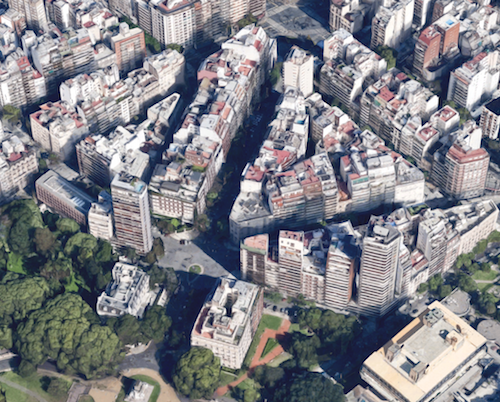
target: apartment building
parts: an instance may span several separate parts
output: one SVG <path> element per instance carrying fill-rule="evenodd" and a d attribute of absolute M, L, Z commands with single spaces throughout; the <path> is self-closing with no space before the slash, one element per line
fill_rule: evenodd
<path fill-rule="evenodd" d="M 50 170 L 35 181 L 36 196 L 39 202 L 43 203 L 54 212 L 63 216 L 73 219 L 80 225 L 86 226 L 88 213 L 92 203 L 94 200 L 81 190 L 74 186 L 54 171 Z"/>
<path fill-rule="evenodd" d="M 480 53 L 471 60 L 463 64 L 462 66 L 451 72 L 448 89 L 447 99 L 456 103 L 458 106 L 463 107 L 473 112 L 485 102 L 490 100 L 497 89 L 500 79 L 500 70 L 498 67 L 500 53 L 497 51 L 487 53 L 483 52 Z"/>
<path fill-rule="evenodd" d="M 112 280 L 97 300 L 96 307 L 96 311 L 98 315 L 106 317 L 119 317 L 128 314 L 140 319 L 144 313 L 151 300 L 149 281 L 150 279 L 147 274 L 136 266 L 127 264 L 121 262 L 117 262 L 112 269 Z"/>
<path fill-rule="evenodd" d="M 409 0 L 397 1 L 385 0 L 379 8 L 375 16 L 372 21 L 372 32 L 370 48 L 373 50 L 380 46 L 387 46 L 397 50 L 410 36 L 414 12 L 414 6 L 415 0 Z"/>
<path fill-rule="evenodd" d="M 130 131 L 120 125 L 107 138 L 99 134 L 88 136 L 76 145 L 76 151 L 80 174 L 88 178 L 94 182 L 102 186 L 107 186 L 112 181 L 116 174 L 125 171 L 132 176 L 142 180 L 146 178 L 150 171 L 150 158 L 147 152 L 143 152 L 145 144 L 147 140 L 148 130 L 146 129 L 150 122 L 146 121 L 134 129 Z"/>
<path fill-rule="evenodd" d="M 200 346 L 211 350 L 220 360 L 222 366 L 232 369 L 240 369 L 258 327 L 263 311 L 263 293 L 259 286 L 242 281 L 223 277 L 218 279 L 215 289 L 208 297 L 195 321 L 191 336 L 191 347 Z"/>
<path fill-rule="evenodd" d="M 413 65 L 413 72 L 427 81 L 438 79 L 448 72 L 450 67 L 460 54 L 459 45 L 460 21 L 450 14 L 446 14 L 432 23 L 429 27 L 425 28 L 421 33 L 415 47 Z"/>
<path fill-rule="evenodd" d="M 296 46 L 293 46 L 286 58 L 283 64 L 283 82 L 284 88 L 291 86 L 297 88 L 302 93 L 304 97 L 309 97 L 314 91 L 313 83 L 314 79 L 314 61 L 313 56 Z"/>
<path fill-rule="evenodd" d="M 354 112 L 354 100 L 363 93 L 363 83 L 369 79 L 377 80 L 380 76 L 386 72 L 387 64 L 385 60 L 359 42 L 349 33 L 343 29 L 341 29 L 333 33 L 331 37 L 325 40 L 324 49 L 324 59 L 325 63 L 321 69 L 320 76 L 320 93 L 329 98 L 336 98 L 345 106 Z"/>
<path fill-rule="evenodd" d="M 0 105 L 4 106 L 8 104 L 12 105 L 18 108 L 23 108 L 29 105 L 32 105 L 38 102 L 47 95 L 45 79 L 38 71 L 34 69 L 22 49 L 18 48 L 8 55 L 5 60 L 0 66 Z"/>
<path fill-rule="evenodd" d="M 385 140 L 393 144 L 396 150 L 410 156 L 410 151 L 403 150 L 404 127 L 410 124 L 414 127 L 408 127 L 411 131 L 415 131 L 438 109 L 439 97 L 434 94 L 417 81 L 411 79 L 400 70 L 393 68 L 365 90 L 360 100 L 360 126 L 369 125 L 376 134 Z"/>
<path fill-rule="evenodd" d="M 480 126 L 483 133 L 483 136 L 492 139 L 497 139 L 498 137 L 500 126 L 500 97 L 491 101 L 484 105 L 481 116 L 480 122 Z"/>
<path fill-rule="evenodd" d="M 66 79 L 73 77 L 81 73 L 87 73 L 95 70 L 95 63 L 94 50 L 87 28 L 82 28 L 75 30 L 71 28 L 62 34 L 57 28 L 53 28 L 49 32 L 37 37 L 31 38 L 25 34 L 27 40 L 35 42 L 28 47 L 34 66 L 45 78 L 47 87 L 47 94 L 51 94 L 57 91 L 59 84 Z"/>
<path fill-rule="evenodd" d="M 302 231 L 281 230 L 276 238 L 266 233 L 245 238 L 240 244 L 240 259 L 242 276 L 248 280 L 286 295 L 302 294 L 305 298 L 314 301 L 323 307 L 344 313 L 348 312 L 369 316 L 378 316 L 386 314 L 416 293 L 419 286 L 434 275 L 447 272 L 452 268 L 458 255 L 470 252 L 476 244 L 495 230 L 498 209 L 492 200 L 477 200 L 445 210 L 432 210 L 424 204 L 401 208 L 384 217 L 372 217 L 368 225 L 353 228 L 349 221 L 331 224 L 316 230 Z"/>
<path fill-rule="evenodd" d="M 182 89 L 186 83 L 185 78 L 185 71 L 186 65 L 184 56 L 175 50 L 170 49 L 166 49 L 162 52 L 148 57 L 144 60 L 144 69 L 155 77 L 158 81 L 160 85 L 160 95 L 164 97 L 171 94 L 173 91 Z"/>
<path fill-rule="evenodd" d="M 366 4 L 361 3 L 357 0 L 330 0 L 330 12 L 329 19 L 330 31 L 332 32 L 343 29 L 352 34 L 356 33 L 363 28 L 364 15 L 368 13 L 369 9 Z"/>
<path fill-rule="evenodd" d="M 486 177 L 489 165 L 489 155 L 485 149 L 481 148 L 481 130 L 474 121 L 468 121 L 464 125 L 456 134 L 445 137 L 441 140 L 439 149 L 434 154 L 431 175 L 431 179 L 438 185 L 442 191 L 458 199 L 476 198 L 483 195 L 486 181 Z"/>
<path fill-rule="evenodd" d="M 135 69 L 142 67 L 144 59 L 146 56 L 146 49 L 144 33 L 142 29 L 138 28 L 130 29 L 127 23 L 120 23 L 117 34 L 112 36 L 110 39 L 111 49 L 115 52 L 117 65 L 121 74 L 125 74 Z"/>
<path fill-rule="evenodd" d="M 89 233 L 93 235 L 94 237 L 110 241 L 114 234 L 112 199 L 108 192 L 102 191 L 99 195 L 98 202 L 92 202 L 88 215 L 88 225 Z"/>
<path fill-rule="evenodd" d="M 195 11 L 195 3 L 187 0 L 164 0 L 162 1 L 154 1 L 150 3 L 155 5 L 150 8 L 151 12 L 151 28 L 152 36 L 164 45 L 175 43 L 185 47 L 190 47 L 194 45 L 196 36 Z"/>
<path fill-rule="evenodd" d="M 32 183 L 33 177 L 38 171 L 38 160 L 36 152 L 30 144 L 21 140 L 17 135 L 7 135 L 4 133 L 1 145 L 0 162 L 0 200 L 2 203 L 11 201 L 14 195 L 20 190 L 25 188 Z"/>
<path fill-rule="evenodd" d="M 44 149 L 54 153 L 63 161 L 68 160 L 74 153 L 76 143 L 88 134 L 89 130 L 85 120 L 78 115 L 74 107 L 63 101 L 53 103 L 49 102 L 40 106 L 40 110 L 30 115 L 31 131 L 33 139 Z"/>
<path fill-rule="evenodd" d="M 151 204 L 155 215 L 175 217 L 191 224 L 196 213 L 201 214 L 205 209 L 205 198 L 213 183 L 224 161 L 237 130 L 249 115 L 254 105 L 260 97 L 260 90 L 275 59 L 276 43 L 268 38 L 263 29 L 251 25 L 240 30 L 236 36 L 222 44 L 222 49 L 208 57 L 200 66 L 197 76 L 199 83 L 198 91 L 193 101 L 185 110 L 183 120 L 178 131 L 173 136 L 173 140 L 163 155 L 162 162 L 155 171 L 151 183 Z"/>
<path fill-rule="evenodd" d="M 48 24 L 44 2 L 43 0 L 8 0 L 9 7 L 25 17 L 26 21 L 27 27 L 35 32 L 46 31 L 48 30 Z"/>
<path fill-rule="evenodd" d="M 376 218 L 372 218 L 368 226 L 368 230 L 363 240 L 362 250 L 359 273 L 359 284 L 358 303 L 360 311 L 366 315 L 384 315 L 392 308 L 397 301 L 396 294 L 396 280 L 398 269 L 401 234 L 394 228 L 382 220 Z"/>
<path fill-rule="evenodd" d="M 126 173 L 122 173 L 116 175 L 111 183 L 111 190 L 115 231 L 115 238 L 112 242 L 119 247 L 132 247 L 138 254 L 143 255 L 151 250 L 153 241 L 150 214 L 147 185 L 141 180 Z"/>
<path fill-rule="evenodd" d="M 427 25 L 431 18 L 433 2 L 432 0 L 415 0 L 414 6 L 413 23 L 418 29 L 420 29 Z"/>

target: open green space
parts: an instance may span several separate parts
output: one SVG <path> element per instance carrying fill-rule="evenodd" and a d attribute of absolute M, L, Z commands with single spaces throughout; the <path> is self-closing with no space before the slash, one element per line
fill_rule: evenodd
<path fill-rule="evenodd" d="M 78 401 L 79 402 L 95 402 L 95 400 L 89 395 L 84 395 L 83 397 L 82 395 Z"/>
<path fill-rule="evenodd" d="M 3 374 L 2 373 L 2 377 L 28 389 L 33 392 L 50 402 L 65 402 L 67 398 L 67 394 L 63 393 L 58 394 L 46 392 L 42 387 L 43 381 L 48 377 L 41 376 L 37 373 L 34 374 L 28 377 L 24 378 L 13 372 L 7 372 Z M 68 382 L 68 390 L 71 385 L 72 381 L 67 378 L 60 377 Z"/>
<path fill-rule="evenodd" d="M 154 386 L 154 389 L 149 399 L 149 402 L 156 402 L 159 396 L 160 392 L 160 384 L 156 381 L 149 377 L 144 375 L 136 375 L 129 378 L 133 378 L 131 379 L 142 381 Z"/>
<path fill-rule="evenodd" d="M 498 274 L 498 272 L 494 270 L 492 270 L 488 272 L 484 272 L 480 270 L 479 270 L 472 275 L 472 278 L 476 280 L 481 280 L 494 281 Z"/>
<path fill-rule="evenodd" d="M 284 352 L 282 353 L 270 362 L 267 365 L 271 367 L 277 367 L 284 362 L 292 358 L 293 357 L 290 353 L 286 352 Z"/>
<path fill-rule="evenodd" d="M 264 348 L 263 352 L 261 356 L 261 360 L 263 358 L 269 353 L 277 346 L 279 345 L 279 342 L 274 338 L 269 338 Z"/>
<path fill-rule="evenodd" d="M 219 386 L 222 387 L 227 385 L 237 380 L 238 378 L 238 376 L 222 371 L 221 372 L 220 377 L 220 381 Z"/>
<path fill-rule="evenodd" d="M 257 330 L 243 362 L 243 367 L 249 367 L 255 354 L 257 348 L 261 337 L 267 327 L 268 328 L 273 330 L 277 330 L 280 328 L 282 320 L 281 318 L 275 316 L 264 314 L 262 317 Z"/>
<path fill-rule="evenodd" d="M 496 285 L 493 283 L 478 283 L 477 286 L 480 291 L 485 292 L 486 292 L 494 286 Z"/>
<path fill-rule="evenodd" d="M 189 268 L 189 273 L 196 274 L 200 274 L 201 272 L 201 267 L 198 265 L 191 265 Z"/>
<path fill-rule="evenodd" d="M 295 324 L 291 324 L 288 330 L 289 334 L 290 333 L 298 332 L 303 334 L 304 335 L 312 335 L 308 332 L 310 331 L 306 328 L 301 329 L 299 324 L 297 323 L 293 323 Z"/>
<path fill-rule="evenodd" d="M 34 398 L 22 392 L 3 383 L 0 385 L 5 392 L 6 400 L 6 402 L 36 402 L 38 401 Z"/>

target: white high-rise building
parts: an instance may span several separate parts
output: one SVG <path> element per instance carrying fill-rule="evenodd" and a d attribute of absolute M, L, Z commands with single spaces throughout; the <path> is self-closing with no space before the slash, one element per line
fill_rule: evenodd
<path fill-rule="evenodd" d="M 178 44 L 185 47 L 189 47 L 194 44 L 196 31 L 195 16 L 195 3 L 181 0 L 166 0 L 164 1 L 155 1 L 151 2 L 156 5 L 151 8 L 151 14 L 152 36 L 156 38 L 159 42 L 165 45 L 172 44 Z"/>
<path fill-rule="evenodd" d="M 283 83 L 284 87 L 292 86 L 297 88 L 301 91 L 303 96 L 306 97 L 310 96 L 314 90 L 313 86 L 314 74 L 314 63 L 313 56 L 296 46 L 293 46 L 286 59 L 283 65 Z"/>
<path fill-rule="evenodd" d="M 153 241 L 147 186 L 142 180 L 127 174 L 117 174 L 111 184 L 111 191 L 113 203 L 113 209 L 115 228 L 116 244 L 120 247 L 131 247 L 135 249 L 138 254 L 145 254 L 151 250 Z"/>
<path fill-rule="evenodd" d="M 396 285 L 397 273 L 399 265 L 399 254 L 401 239 L 401 234 L 396 228 L 373 216 L 363 241 L 359 275 L 358 303 L 362 314 L 377 316 L 383 315 L 389 311 L 393 306 L 393 302 L 397 302 L 396 294 Z"/>
<path fill-rule="evenodd" d="M 380 7 L 372 22 L 372 28 L 371 49 L 374 50 L 379 46 L 387 46 L 396 49 L 406 40 L 410 37 L 414 11 L 414 0 L 404 0 L 400 1 L 384 0 L 382 8 Z"/>

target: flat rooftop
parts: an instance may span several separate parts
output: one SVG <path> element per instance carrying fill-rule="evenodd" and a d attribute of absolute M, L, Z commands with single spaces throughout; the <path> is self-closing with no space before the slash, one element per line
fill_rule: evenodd
<path fill-rule="evenodd" d="M 415 319 L 380 349 L 371 355 L 363 364 L 363 368 L 376 375 L 385 383 L 385 387 L 390 387 L 410 402 L 417 402 L 428 396 L 435 391 L 437 386 L 464 363 L 480 348 L 486 343 L 486 339 L 478 332 L 442 304 L 438 300 L 429 306 L 427 310 Z"/>

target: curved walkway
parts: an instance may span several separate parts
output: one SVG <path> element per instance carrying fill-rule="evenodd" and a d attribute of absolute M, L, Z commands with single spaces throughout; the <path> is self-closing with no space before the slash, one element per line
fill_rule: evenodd
<path fill-rule="evenodd" d="M 278 330 L 274 330 L 266 328 L 262 335 L 251 363 L 248 371 L 244 375 L 233 382 L 223 387 L 218 388 L 216 392 L 218 396 L 224 396 L 230 389 L 235 387 L 248 378 L 248 373 L 252 372 L 255 367 L 266 364 L 270 362 L 279 355 L 284 352 L 283 346 L 278 345 L 262 359 L 260 359 L 269 338 L 276 338 L 276 336 L 286 334 L 291 324 L 289 320 L 283 319 L 282 324 Z"/>
<path fill-rule="evenodd" d="M 171 385 L 165 382 L 159 373 L 153 370 L 149 369 L 141 368 L 136 369 L 132 369 L 124 370 L 121 374 L 127 377 L 130 377 L 136 375 L 144 375 L 149 377 L 157 381 L 160 385 L 160 394 L 156 402 L 180 402 L 180 401 Z"/>
<path fill-rule="evenodd" d="M 18 390 L 34 398 L 40 402 L 48 402 L 48 401 L 37 394 L 22 386 L 9 380 L 0 377 L 0 382 L 4 383 L 10 387 Z"/>

